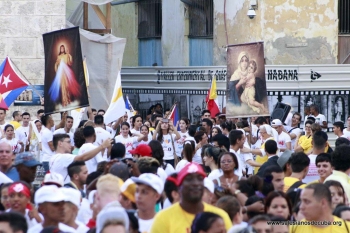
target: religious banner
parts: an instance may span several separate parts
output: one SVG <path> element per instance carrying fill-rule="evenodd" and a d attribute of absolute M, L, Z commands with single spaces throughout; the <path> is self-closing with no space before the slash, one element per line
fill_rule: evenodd
<path fill-rule="evenodd" d="M 251 43 L 227 46 L 227 87 L 226 96 L 227 100 L 226 105 L 226 115 L 228 118 L 237 117 L 265 116 L 269 115 L 267 96 L 265 73 L 264 54 L 264 46 L 263 42 L 254 42 L 256 43 Z"/>
<path fill-rule="evenodd" d="M 85 77 L 84 74 L 83 61 L 80 40 L 79 27 L 76 27 L 52 32 L 43 35 L 44 44 L 45 60 L 44 106 L 44 109 L 46 114 L 66 111 L 88 106 L 89 104 Z"/>

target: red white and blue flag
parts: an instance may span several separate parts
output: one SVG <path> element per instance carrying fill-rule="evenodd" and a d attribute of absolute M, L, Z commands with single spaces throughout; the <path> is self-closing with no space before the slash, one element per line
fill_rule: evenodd
<path fill-rule="evenodd" d="M 175 127 L 177 123 L 180 119 L 178 109 L 177 104 L 175 104 L 170 114 L 169 115 L 168 119 L 173 121 L 173 123 L 174 127 Z"/>
<path fill-rule="evenodd" d="M 17 98 L 29 85 L 29 83 L 25 80 L 16 72 L 14 67 L 15 67 L 11 60 L 7 57 L 0 66 L 0 108 L 8 109 L 9 107 Z"/>

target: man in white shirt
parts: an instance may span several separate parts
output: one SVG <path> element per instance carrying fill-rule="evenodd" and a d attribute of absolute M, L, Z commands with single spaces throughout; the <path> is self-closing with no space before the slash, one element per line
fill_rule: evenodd
<path fill-rule="evenodd" d="M 79 221 L 77 221 L 77 217 L 79 209 L 80 209 L 81 201 L 81 194 L 78 190 L 70 188 L 62 188 L 62 191 L 65 196 L 64 210 L 65 216 L 63 222 L 65 224 L 70 227 L 74 229 L 79 233 L 85 233 L 90 230 L 89 229 L 86 225 Z"/>
<path fill-rule="evenodd" d="M 326 132 L 328 128 L 328 123 L 326 117 L 322 114 L 319 113 L 319 107 L 316 105 L 311 105 L 310 108 L 311 113 L 314 117 L 316 119 L 315 123 L 317 123 L 322 127 L 323 131 L 325 131 Z"/>
<path fill-rule="evenodd" d="M 72 149 L 74 149 L 74 133 L 72 132 L 72 128 L 74 121 L 73 117 L 71 116 L 67 116 L 65 121 L 65 125 L 64 128 L 61 128 L 54 131 L 53 135 L 58 134 L 68 134 L 70 137 L 71 141 Z"/>
<path fill-rule="evenodd" d="M 309 183 L 315 181 L 319 179 L 318 169 L 316 165 L 316 158 L 319 154 L 324 153 L 327 143 L 328 138 L 327 133 L 326 133 L 322 131 L 318 131 L 313 134 L 312 143 L 313 147 L 313 151 L 311 155 L 308 156 L 310 160 L 310 163 L 308 172 L 306 176 L 302 181 L 305 183 Z"/>
<path fill-rule="evenodd" d="M 342 137 L 346 138 L 346 137 L 343 133 L 344 127 L 344 123 L 340 121 L 336 122 L 334 122 L 333 125 L 333 131 L 334 133 L 337 137 L 338 138 Z"/>
<path fill-rule="evenodd" d="M 25 146 L 24 150 L 26 151 L 26 148 L 29 144 L 29 139 L 30 141 L 29 134 L 29 129 L 30 129 L 29 125 L 30 119 L 30 115 L 28 112 L 24 112 L 22 115 L 22 126 L 18 127 L 15 132 L 15 136 L 18 140 L 23 142 Z"/>
<path fill-rule="evenodd" d="M 104 129 L 105 125 L 104 124 L 104 117 L 101 115 L 96 115 L 94 119 L 95 127 L 96 139 L 94 143 L 94 145 L 98 146 L 101 145 L 104 140 L 111 139 L 112 137 L 110 133 Z M 102 154 L 105 159 L 107 159 L 107 151 L 104 151 Z"/>
<path fill-rule="evenodd" d="M 66 134 L 57 134 L 53 136 L 53 143 L 55 150 L 56 154 L 51 157 L 50 164 L 50 171 L 61 174 L 64 179 L 64 184 L 69 183 L 70 179 L 67 169 L 70 164 L 74 161 L 86 161 L 91 159 L 97 155 L 102 150 L 107 148 L 111 146 L 112 141 L 109 139 L 104 141 L 101 146 L 96 147 L 93 149 L 80 154 L 76 156 L 71 154 L 70 137 Z"/>
<path fill-rule="evenodd" d="M 234 153 L 236 155 L 238 163 L 238 169 L 236 169 L 234 173 L 238 176 L 241 177 L 246 175 L 245 165 L 244 158 L 243 159 L 240 151 L 244 146 L 245 140 L 245 136 L 243 132 L 239 130 L 231 130 L 230 134 L 229 132 L 230 148 L 230 152 Z"/>
<path fill-rule="evenodd" d="M 301 114 L 297 112 L 293 114 L 292 118 L 292 122 L 291 127 L 289 126 L 284 126 L 284 130 L 291 138 L 291 148 L 293 149 L 295 145 L 296 141 L 296 139 L 300 134 L 302 131 L 299 127 L 300 122 L 301 124 Z"/>
<path fill-rule="evenodd" d="M 44 219 L 43 223 L 37 224 L 30 228 L 27 232 L 30 233 L 37 233 L 42 231 L 44 227 L 53 226 L 59 228 L 62 232 L 75 233 L 75 229 L 72 228 L 62 223 L 64 219 L 65 214 L 64 209 L 64 205 L 65 195 L 63 194 L 61 189 L 54 185 L 46 185 L 48 186 L 43 186 L 36 191 L 34 200 L 36 205 L 38 205 L 39 212 L 43 215 Z"/>
<path fill-rule="evenodd" d="M 144 173 L 138 177 L 134 177 L 130 178 L 137 184 L 136 189 L 135 198 L 138 211 L 137 211 L 139 226 L 139 232 L 150 232 L 156 212 L 154 207 L 161 196 L 163 191 L 163 187 L 164 185 L 160 177 L 154 174 L 150 173 Z"/>
<path fill-rule="evenodd" d="M 96 139 L 96 135 L 95 130 L 92 126 L 86 126 L 83 130 L 83 134 L 85 139 L 85 143 L 83 144 L 79 150 L 78 156 L 79 155 L 89 152 L 89 151 L 93 150 L 98 147 L 94 143 Z M 101 152 L 98 152 L 95 157 L 92 158 L 85 163 L 89 174 L 96 171 L 98 163 L 103 161 L 107 161 L 107 156 L 103 157 Z M 109 140 L 111 139 L 106 139 Z"/>
<path fill-rule="evenodd" d="M 271 123 L 271 125 L 278 133 L 277 145 L 278 145 L 280 156 L 286 149 L 291 150 L 291 138 L 287 133 L 283 132 L 283 126 L 282 122 L 278 119 L 274 119 Z"/>
<path fill-rule="evenodd" d="M 349 140 L 350 140 L 350 115 L 347 119 L 347 129 L 346 127 L 343 131 L 344 136 Z"/>
<path fill-rule="evenodd" d="M 52 140 L 53 140 L 53 134 L 51 130 L 50 129 L 54 126 L 54 122 L 51 116 L 52 115 L 42 115 L 41 120 L 42 124 L 42 128 L 40 132 L 41 136 L 42 154 L 42 162 L 45 173 L 49 171 L 50 170 L 49 163 L 49 162 L 51 158 L 54 153 L 54 148 Z"/>

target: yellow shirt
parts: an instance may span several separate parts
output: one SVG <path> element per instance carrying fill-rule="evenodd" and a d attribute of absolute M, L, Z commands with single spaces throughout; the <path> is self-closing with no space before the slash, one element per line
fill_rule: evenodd
<path fill-rule="evenodd" d="M 188 213 L 182 209 L 179 203 L 177 203 L 172 205 L 172 206 L 168 208 L 163 210 L 156 214 L 150 233 L 191 233 L 191 228 L 192 222 L 195 217 L 195 215 Z M 217 214 L 222 217 L 225 223 L 226 231 L 232 227 L 232 222 L 226 212 L 214 206 L 207 204 L 203 202 L 204 206 L 204 212 L 209 212 Z"/>
<path fill-rule="evenodd" d="M 304 135 L 299 138 L 298 145 L 300 145 L 302 147 L 303 151 L 305 154 L 309 154 L 311 152 L 312 148 L 312 136 L 308 136 Z"/>
<path fill-rule="evenodd" d="M 350 232 L 350 223 L 339 218 L 335 216 L 332 217 L 334 217 L 334 221 L 332 221 L 338 224 L 334 225 L 330 225 L 326 227 L 318 227 L 314 225 L 290 225 L 289 230 L 290 233 L 346 233 Z M 301 222 L 307 222 L 304 218 Z M 342 224 L 341 225 L 341 226 L 338 225 Z"/>
<path fill-rule="evenodd" d="M 275 138 L 271 137 L 267 139 L 266 139 L 262 145 L 261 144 L 260 151 L 262 152 L 262 156 L 258 155 L 256 156 L 255 161 L 260 164 L 262 165 L 263 164 L 268 160 L 268 156 L 266 154 L 265 149 L 265 145 L 266 141 L 271 140 L 275 140 L 273 139 Z M 254 174 L 258 174 L 257 173 L 260 167 L 255 167 L 254 170 Z"/>
<path fill-rule="evenodd" d="M 291 186 L 295 183 L 299 181 L 299 179 L 292 177 L 285 177 L 284 180 L 284 185 L 283 192 L 285 192 L 286 193 Z M 295 188 L 301 188 L 301 189 L 305 188 L 307 184 L 303 184 L 298 187 Z"/>
<path fill-rule="evenodd" d="M 15 130 L 21 126 L 21 124 L 19 122 L 15 121 L 11 121 L 10 124 L 13 125 Z"/>

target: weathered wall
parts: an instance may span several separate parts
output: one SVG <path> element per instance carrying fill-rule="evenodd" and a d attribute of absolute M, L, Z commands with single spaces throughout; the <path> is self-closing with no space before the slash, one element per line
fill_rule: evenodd
<path fill-rule="evenodd" d="M 249 4 L 249 0 L 236 0 L 234 1 L 226 0 L 226 19 L 228 38 L 228 44 L 226 40 L 224 21 L 224 0 L 220 1 L 214 1 L 214 15 L 215 19 L 214 34 L 214 65 L 226 65 L 226 59 L 225 50 L 221 47 L 230 44 L 235 44 L 258 41 L 265 41 L 265 52 L 266 64 L 333 64 L 337 63 L 338 35 L 338 1 L 330 0 L 307 1 L 303 0 L 258 0 L 258 6 L 255 19 L 249 19 L 247 15 Z"/>
<path fill-rule="evenodd" d="M 66 5 L 66 0 L 0 0 L 0 62 L 8 55 L 23 74 L 33 84 L 44 84 L 44 56 L 42 34 L 48 32 L 59 29 L 65 25 Z M 32 113 L 36 112 L 40 107 L 33 106 L 27 107 L 19 107 L 11 107 L 10 112 L 14 110 L 28 111 Z"/>
<path fill-rule="evenodd" d="M 126 38 L 127 42 L 126 43 L 123 59 L 123 66 L 138 66 L 138 40 L 137 36 L 138 24 L 137 8 L 137 4 L 133 3 L 129 3 L 125 4 L 112 6 L 112 34 L 117 37 Z"/>
<path fill-rule="evenodd" d="M 184 3 L 178 0 L 167 0 L 162 2 L 163 13 L 162 16 L 162 25 L 163 29 L 162 34 L 162 50 L 163 66 L 189 66 L 189 53 L 188 28 L 188 15 L 187 10 Z"/>

